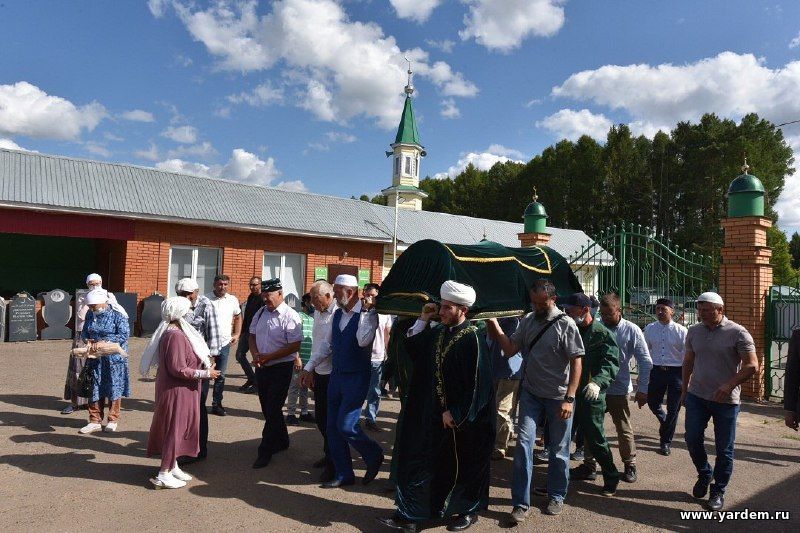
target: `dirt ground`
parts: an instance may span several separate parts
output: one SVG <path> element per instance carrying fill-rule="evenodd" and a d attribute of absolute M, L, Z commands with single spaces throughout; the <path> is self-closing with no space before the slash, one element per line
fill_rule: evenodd
<path fill-rule="evenodd" d="M 256 396 L 237 392 L 243 381 L 239 366 L 232 362 L 224 400 L 228 417 L 210 416 L 209 459 L 185 469 L 196 478 L 184 489 L 155 491 L 147 480 L 157 472 L 158 460 L 145 457 L 146 440 L 151 419 L 154 383 L 138 379 L 138 356 L 145 346 L 142 339 L 131 339 L 132 398 L 125 399 L 118 433 L 81 435 L 77 432 L 86 422 L 86 411 L 60 416 L 69 341 L 42 341 L 18 344 L 0 343 L 0 521 L 6 531 L 198 531 L 202 530 L 300 532 L 327 529 L 338 531 L 384 531 L 375 518 L 392 514 L 394 500 L 384 492 L 388 464 L 373 484 L 330 491 L 318 488 L 318 472 L 309 467 L 321 454 L 321 437 L 312 423 L 292 427 L 290 450 L 275 456 L 267 469 L 252 470 L 263 422 Z M 800 438 L 783 425 L 781 406 L 746 404 L 739 418 L 735 470 L 726 500 L 727 511 L 791 511 L 789 522 L 681 520 L 680 511 L 703 509 L 690 494 L 696 475 L 683 442 L 682 415 L 670 458 L 655 454 L 658 438 L 656 419 L 647 409 L 632 409 L 637 436 L 639 481 L 633 484 L 622 483 L 616 497 L 601 496 L 601 481 L 571 483 L 563 514 L 554 518 L 540 513 L 545 499 L 535 496 L 532 517 L 514 531 L 648 531 L 653 530 L 752 531 L 761 526 L 774 531 L 800 531 Z M 491 502 L 472 531 L 496 531 L 506 528 L 505 516 L 510 510 L 511 460 L 493 462 Z M 399 401 L 382 401 L 379 440 L 389 456 Z M 534 484 L 543 485 L 547 468 L 535 467 Z M 613 426 L 606 426 L 618 463 Z M 429 524 L 430 530 L 444 531 L 442 524 Z M 360 458 L 356 466 L 358 476 L 364 472 Z"/>

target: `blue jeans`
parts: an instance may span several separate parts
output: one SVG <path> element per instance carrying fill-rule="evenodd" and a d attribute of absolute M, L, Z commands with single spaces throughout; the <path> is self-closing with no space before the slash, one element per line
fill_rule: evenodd
<path fill-rule="evenodd" d="M 373 467 L 381 461 L 383 454 L 381 446 L 365 435 L 359 424 L 361 408 L 365 400 L 370 378 L 369 372 L 339 373 L 331 373 L 328 389 L 328 409 L 327 432 L 329 451 L 336 470 L 336 477 L 341 480 L 349 481 L 355 479 L 350 452 L 350 445 L 361 454 L 367 467 Z"/>
<path fill-rule="evenodd" d="M 219 356 L 216 357 L 216 361 L 215 368 L 221 372 L 220 376 L 214 380 L 212 399 L 212 405 L 221 405 L 223 398 L 223 393 L 224 389 L 226 368 L 231 346 L 229 344 L 224 347 L 220 348 Z"/>
<path fill-rule="evenodd" d="M 713 478 L 715 483 L 711 490 L 715 493 L 724 494 L 727 485 L 731 477 L 733 469 L 734 449 L 736 422 L 740 407 L 738 404 L 732 404 L 720 403 L 703 399 L 691 393 L 687 393 L 685 404 L 685 439 L 689 453 L 698 473 L 698 477 L 707 482 Z M 716 450 L 716 461 L 713 470 L 709 463 L 704 444 L 705 430 L 711 418 L 714 422 L 714 439 Z"/>
<path fill-rule="evenodd" d="M 519 390 L 518 439 L 514 454 L 512 485 L 512 505 L 529 509 L 533 470 L 533 451 L 537 425 L 542 426 L 546 418 L 547 424 L 546 428 L 549 438 L 549 457 L 547 481 L 548 496 L 562 503 L 567 494 L 569 474 L 569 451 L 572 423 L 572 418 L 565 420 L 560 418 L 562 399 L 542 399 L 530 393 L 522 383 Z"/>
<path fill-rule="evenodd" d="M 381 397 L 381 391 L 380 384 L 383 366 L 384 362 L 372 362 L 371 376 L 366 401 L 366 407 L 363 412 L 363 416 L 368 420 L 374 423 L 376 422 L 377 415 L 379 408 Z"/>
<path fill-rule="evenodd" d="M 654 366 L 651 370 L 647 401 L 649 407 L 660 422 L 659 432 L 661 444 L 670 444 L 673 438 L 681 405 L 680 400 L 682 384 L 682 367 L 675 366 L 671 367 Z M 666 411 L 661 407 L 666 393 Z"/>

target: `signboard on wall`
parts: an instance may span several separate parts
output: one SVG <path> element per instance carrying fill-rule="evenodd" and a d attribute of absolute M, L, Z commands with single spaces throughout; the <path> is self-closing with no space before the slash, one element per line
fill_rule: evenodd
<path fill-rule="evenodd" d="M 325 280 L 329 279 L 328 278 L 328 268 L 324 266 L 317 266 L 314 270 L 314 281 L 322 279 Z"/>
<path fill-rule="evenodd" d="M 358 276 L 357 276 L 359 288 L 363 289 L 366 284 L 370 283 L 371 277 L 371 273 L 370 269 L 358 269 Z"/>

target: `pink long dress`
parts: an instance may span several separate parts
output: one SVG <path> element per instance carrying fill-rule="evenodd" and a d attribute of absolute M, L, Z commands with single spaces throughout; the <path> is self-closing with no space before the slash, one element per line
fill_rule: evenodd
<path fill-rule="evenodd" d="M 159 345 L 159 359 L 155 390 L 155 407 L 147 447 L 147 457 L 162 455 L 161 469 L 171 469 L 179 456 L 196 456 L 199 452 L 199 410 L 200 380 L 194 377 L 194 371 L 201 366 L 185 334 L 179 329 L 168 329 L 161 338 Z"/>

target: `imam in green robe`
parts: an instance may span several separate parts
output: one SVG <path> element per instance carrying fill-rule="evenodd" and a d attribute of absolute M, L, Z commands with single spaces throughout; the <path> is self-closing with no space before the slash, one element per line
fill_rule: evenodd
<path fill-rule="evenodd" d="M 490 478 L 490 460 L 495 434 L 494 395 L 490 362 L 485 337 L 475 326 L 466 321 L 449 329 L 441 325 L 427 326 L 418 334 L 405 338 L 405 350 L 413 364 L 401 416 L 403 424 L 398 427 L 394 451 L 396 458 L 396 504 L 400 515 L 409 520 L 416 521 L 474 513 L 487 508 Z M 443 413 L 449 410 L 457 427 L 445 430 L 442 419 Z"/>

